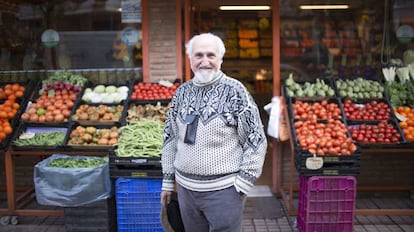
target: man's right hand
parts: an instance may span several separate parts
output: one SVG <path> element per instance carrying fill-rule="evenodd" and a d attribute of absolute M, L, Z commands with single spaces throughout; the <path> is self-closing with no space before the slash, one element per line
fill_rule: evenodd
<path fill-rule="evenodd" d="M 160 197 L 161 205 L 165 206 L 171 202 L 171 197 L 173 192 L 171 191 L 163 191 L 165 190 L 161 191 Z"/>

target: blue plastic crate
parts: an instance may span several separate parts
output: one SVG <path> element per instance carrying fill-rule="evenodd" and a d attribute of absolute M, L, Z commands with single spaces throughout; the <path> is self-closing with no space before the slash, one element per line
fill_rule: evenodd
<path fill-rule="evenodd" d="M 118 178 L 116 181 L 116 198 L 117 212 L 118 232 L 151 232 L 164 231 L 160 221 L 160 213 L 161 209 L 160 198 L 162 180 L 158 178 Z"/>

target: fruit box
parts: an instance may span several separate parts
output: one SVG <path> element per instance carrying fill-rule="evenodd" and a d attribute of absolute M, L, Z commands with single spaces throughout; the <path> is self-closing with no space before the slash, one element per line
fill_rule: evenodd
<path fill-rule="evenodd" d="M 118 130 L 120 126 L 119 122 L 114 124 L 115 125 L 89 125 L 85 126 L 80 124 L 76 122 L 73 123 L 72 122 L 69 131 L 66 135 L 64 145 L 64 149 L 67 150 L 72 150 L 95 151 L 107 151 L 115 145 L 105 144 L 100 144 L 95 140 L 99 140 L 100 136 L 100 131 L 105 130 L 111 130 L 111 128 L 116 128 L 116 132 L 119 134 Z M 84 139 L 79 140 L 81 137 L 73 133 L 77 128 L 78 126 L 86 129 L 88 127 L 95 128 L 96 130 L 94 134 L 89 138 L 91 139 L 83 143 Z M 74 137 L 78 137 L 74 139 L 80 143 L 78 145 L 75 140 L 74 144 L 70 139 Z M 109 139 L 107 139 L 108 141 L 109 143 Z"/>
<path fill-rule="evenodd" d="M 161 121 L 161 122 L 165 122 L 168 111 L 170 104 L 170 100 L 149 100 L 145 101 L 137 100 L 131 100 L 128 104 L 127 112 L 125 118 L 126 123 L 138 121 L 146 119 L 157 119 Z"/>
<path fill-rule="evenodd" d="M 367 79 L 360 77 L 355 78 L 339 79 L 334 79 L 333 86 L 338 97 L 342 98 L 363 99 L 377 99 L 386 97 L 384 89 L 384 85 L 378 80 L 372 79 Z"/>
<path fill-rule="evenodd" d="M 343 119 L 344 117 L 342 106 L 338 98 L 333 97 L 329 97 L 322 99 L 299 99 L 295 97 L 291 97 L 288 101 L 288 109 L 289 117 L 293 119 L 304 120 L 316 119 L 317 120 L 326 120 L 330 118 L 337 119 Z M 299 106 L 303 106 L 303 104 L 309 104 L 311 107 L 311 111 L 305 112 L 298 112 L 300 107 L 295 107 L 295 105 Z M 323 112 L 326 112 L 327 117 L 321 117 Z M 333 110 L 337 111 L 336 114 L 330 114 Z M 310 117 L 303 118 L 305 113 Z M 317 103 L 322 107 L 314 107 Z"/>
<path fill-rule="evenodd" d="M 387 98 L 373 99 L 362 99 L 354 100 L 346 98 L 341 100 L 344 114 L 347 121 L 358 121 L 362 122 L 371 121 L 377 122 L 381 120 L 390 120 L 395 118 L 394 111 L 393 113 L 392 107 Z"/>
<path fill-rule="evenodd" d="M 81 96 L 81 101 L 85 104 L 123 104 L 128 101 L 132 91 L 132 86 L 130 81 L 127 81 L 125 85 L 103 84 L 99 84 L 97 85 L 90 83 L 87 84 Z"/>
<path fill-rule="evenodd" d="M 283 95 L 287 97 L 294 97 L 298 99 L 319 100 L 331 97 L 337 97 L 336 92 L 333 85 L 333 81 L 328 78 L 317 78 L 311 81 L 296 81 L 295 79 L 293 84 L 290 78 L 286 78 L 282 80 L 282 85 Z M 318 85 L 314 88 L 311 86 Z M 301 94 L 298 93 L 301 92 Z"/>
<path fill-rule="evenodd" d="M 354 121 L 348 121 L 347 126 L 353 140 L 362 148 L 388 148 L 399 147 L 402 145 L 406 144 L 406 140 L 404 134 L 396 121 L 391 119 L 387 121 L 370 121 L 366 122 Z M 389 131 L 391 131 L 391 136 L 389 142 L 384 139 L 389 137 Z M 360 133 L 365 130 L 364 134 Z M 384 125 L 386 126 L 381 126 L 381 124 Z"/>
<path fill-rule="evenodd" d="M 356 196 L 356 178 L 353 176 L 314 176 L 310 177 L 304 176 L 299 176 L 299 188 L 298 211 L 297 223 L 299 231 L 304 232 L 312 232 L 316 231 L 321 232 L 342 231 L 344 232 L 353 231 L 353 225 L 355 212 Z"/>
<path fill-rule="evenodd" d="M 309 141 L 309 143 L 301 141 L 304 137 L 300 135 L 301 129 L 297 130 L 296 128 L 306 128 L 306 126 L 315 126 L 314 121 L 310 120 L 298 120 L 292 119 L 289 121 L 294 150 L 296 152 L 303 152 L 310 151 L 306 144 L 312 143 L 317 144 L 316 141 Z M 332 132 L 335 128 L 335 131 L 344 131 L 346 138 L 352 138 L 347 130 L 347 126 L 346 122 L 342 119 L 336 119 L 332 121 L 328 120 L 317 120 L 316 123 L 320 126 L 324 126 L 323 132 L 329 127 Z M 318 132 L 314 129 L 305 129 L 301 132 L 306 132 L 306 137 L 308 138 L 313 137 L 311 138 L 317 139 L 323 137 L 322 134 L 317 136 L 316 132 Z M 331 140 L 331 141 L 335 140 L 335 135 Z M 313 152 L 317 155 L 319 153 Z M 339 127 L 338 129 L 335 125 Z"/>
<path fill-rule="evenodd" d="M 20 86 L 24 87 L 23 95 L 20 96 L 21 92 L 16 95 L 16 93 L 14 93 L 17 98 L 16 97 L 16 101 L 20 103 L 24 101 L 27 101 L 30 97 L 30 96 L 33 92 L 32 87 L 36 84 L 31 80 L 27 80 L 29 81 L 21 82 L 20 81 L 14 82 L 0 82 L 0 87 L 3 91 L 1 91 L 5 94 L 6 94 L 4 91 L 6 88 L 6 86 L 11 87 L 10 91 L 21 91 L 22 89 Z M 6 95 L 0 95 L 2 96 L 0 99 L 1 100 L 5 100 Z M 19 88 L 15 87 L 12 86 L 15 84 L 16 84 L 20 87 Z"/>
<path fill-rule="evenodd" d="M 118 104 L 107 104 L 99 103 L 97 104 L 87 103 L 84 101 L 80 101 L 76 107 L 73 114 L 71 116 L 71 120 L 78 123 L 82 125 L 114 125 L 117 123 L 123 123 L 125 116 L 127 112 L 126 106 L 126 102 Z"/>

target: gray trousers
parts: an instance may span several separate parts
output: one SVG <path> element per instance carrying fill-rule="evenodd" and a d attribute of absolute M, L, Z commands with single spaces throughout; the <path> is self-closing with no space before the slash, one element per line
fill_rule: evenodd
<path fill-rule="evenodd" d="M 179 185 L 178 186 L 178 199 L 181 213 L 185 229 L 186 232 L 242 232 L 242 226 L 243 212 L 246 199 L 246 196 L 242 196 L 236 191 L 235 187 L 230 187 L 222 190 L 205 192 L 197 192 L 186 189 Z"/>

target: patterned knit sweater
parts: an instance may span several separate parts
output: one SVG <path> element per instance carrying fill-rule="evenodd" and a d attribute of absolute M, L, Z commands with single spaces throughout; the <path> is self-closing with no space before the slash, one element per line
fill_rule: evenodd
<path fill-rule="evenodd" d="M 203 86 L 196 85 L 193 80 L 183 83 L 177 90 L 172 100 L 164 130 L 164 139 L 161 159 L 163 174 L 162 190 L 174 191 L 176 181 L 185 188 L 195 191 L 211 191 L 223 189 L 234 185 L 237 190 L 247 194 L 253 186 L 256 180 L 261 174 L 267 148 L 267 142 L 257 105 L 244 86 L 238 81 L 220 72 L 219 76 L 210 84 Z M 197 115 L 198 119 L 196 137 L 194 144 L 184 142 L 185 135 L 187 126 L 185 120 L 188 114 Z"/>

